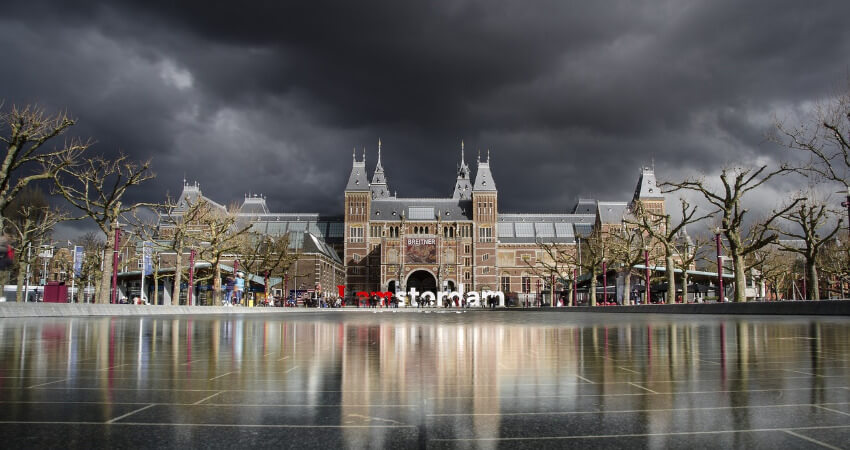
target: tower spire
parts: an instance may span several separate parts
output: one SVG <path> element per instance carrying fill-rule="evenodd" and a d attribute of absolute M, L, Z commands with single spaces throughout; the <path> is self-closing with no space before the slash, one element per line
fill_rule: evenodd
<path fill-rule="evenodd" d="M 352 152 L 352 159 L 353 163 L 356 162 L 356 147 L 353 147 Z"/>
<path fill-rule="evenodd" d="M 461 144 L 461 162 L 462 164 L 465 160 L 464 155 L 464 142 L 462 139 Z"/>

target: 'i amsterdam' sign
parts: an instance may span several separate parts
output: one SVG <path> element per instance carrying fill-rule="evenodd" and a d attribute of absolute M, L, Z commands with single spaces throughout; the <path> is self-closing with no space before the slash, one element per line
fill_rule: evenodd
<path fill-rule="evenodd" d="M 436 245 L 436 238 L 406 238 L 405 259 L 405 264 L 435 264 L 437 252 Z"/>

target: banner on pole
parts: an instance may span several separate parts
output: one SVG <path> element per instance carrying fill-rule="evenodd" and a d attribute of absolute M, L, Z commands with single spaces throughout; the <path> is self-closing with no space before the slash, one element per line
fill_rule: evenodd
<path fill-rule="evenodd" d="M 143 268 L 145 277 L 153 273 L 152 262 L 152 242 L 146 240 L 143 244 Z"/>
<path fill-rule="evenodd" d="M 84 246 L 74 246 L 74 278 L 80 278 L 81 276 L 82 265 L 84 257 Z"/>

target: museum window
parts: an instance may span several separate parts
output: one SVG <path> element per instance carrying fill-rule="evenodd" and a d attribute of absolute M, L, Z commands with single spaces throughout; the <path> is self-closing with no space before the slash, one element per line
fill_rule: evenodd
<path fill-rule="evenodd" d="M 357 226 L 351 226 L 349 233 L 350 242 L 363 242 L 363 227 Z"/>
<path fill-rule="evenodd" d="M 464 265 L 467 266 L 471 266 L 472 261 L 471 257 L 464 257 Z"/>
<path fill-rule="evenodd" d="M 464 273 L 464 277 L 465 281 L 469 281 L 471 278 L 470 271 L 469 273 L 468 271 Z"/>
<path fill-rule="evenodd" d="M 484 267 L 483 270 L 483 274 L 489 274 L 489 269 L 491 268 L 487 267 Z"/>
<path fill-rule="evenodd" d="M 528 276 L 523 276 L 522 279 L 522 292 L 526 294 L 530 293 L 531 292 L 531 288 L 530 277 Z"/>
<path fill-rule="evenodd" d="M 492 228 L 490 227 L 480 227 L 479 230 L 479 240 L 482 242 L 491 242 L 492 240 Z"/>
<path fill-rule="evenodd" d="M 501 279 L 501 288 L 502 292 L 506 293 L 510 292 L 510 276 L 502 276 Z"/>
<path fill-rule="evenodd" d="M 489 258 L 489 254 L 486 253 L 482 255 L 482 261 L 487 261 Z"/>
<path fill-rule="evenodd" d="M 464 253 L 469 254 L 471 250 L 471 246 L 469 244 L 465 244 L 464 247 Z"/>

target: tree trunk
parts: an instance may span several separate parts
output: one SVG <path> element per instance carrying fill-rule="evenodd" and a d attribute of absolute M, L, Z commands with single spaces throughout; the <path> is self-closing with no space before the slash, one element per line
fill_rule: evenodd
<path fill-rule="evenodd" d="M 22 258 L 18 260 L 22 263 L 19 264 L 17 276 L 17 290 L 16 301 L 21 302 L 25 301 L 25 295 L 23 292 L 25 282 L 26 272 L 26 261 Z"/>
<path fill-rule="evenodd" d="M 820 300 L 819 293 L 819 285 L 817 269 L 814 259 L 811 260 L 807 259 L 806 262 L 806 271 L 809 278 L 807 286 L 808 294 L 808 298 L 811 300 Z"/>
<path fill-rule="evenodd" d="M 158 299 L 158 277 L 155 273 L 153 279 L 154 283 L 153 304 L 157 305 L 159 304 Z M 157 267 L 157 273 L 159 270 L 158 265 Z"/>
<path fill-rule="evenodd" d="M 592 271 L 591 274 L 590 284 L 591 282 L 590 291 L 590 306 L 597 306 L 596 292 L 597 282 L 596 275 L 597 275 L 595 271 Z"/>
<path fill-rule="evenodd" d="M 625 272 L 624 285 L 624 289 L 623 287 L 624 292 L 623 299 L 623 305 L 630 305 L 630 291 L 631 287 L 630 284 L 630 280 L 631 270 L 626 270 Z"/>
<path fill-rule="evenodd" d="M 96 303 L 101 304 L 110 304 L 112 296 L 112 286 L 113 262 L 115 255 L 115 230 L 110 226 L 104 251 L 103 268 L 96 299 Z M 118 298 L 116 292 L 116 300 Z M 117 291 L 117 286 L 114 287 Z"/>
<path fill-rule="evenodd" d="M 676 297 L 675 268 L 671 251 L 667 247 L 665 250 L 665 254 L 666 276 L 668 285 L 667 288 L 667 304 L 675 304 Z"/>
<path fill-rule="evenodd" d="M 689 277 L 687 273 L 687 269 L 686 266 L 683 270 L 682 280 L 683 284 L 683 289 L 682 287 L 683 294 L 682 298 L 683 304 L 688 303 L 688 281 Z"/>
<path fill-rule="evenodd" d="M 179 306 L 180 296 L 181 287 L 182 265 L 182 251 L 183 243 L 181 238 L 177 246 L 175 263 L 173 288 L 172 292 L 171 303 L 174 306 Z"/>
<path fill-rule="evenodd" d="M 735 282 L 734 291 L 734 302 L 746 302 L 746 284 L 744 258 L 739 254 L 734 254 L 733 258 L 734 268 Z"/>
<path fill-rule="evenodd" d="M 215 306 L 221 304 L 221 269 L 220 264 L 217 260 L 214 265 L 213 276 L 213 305 Z"/>

